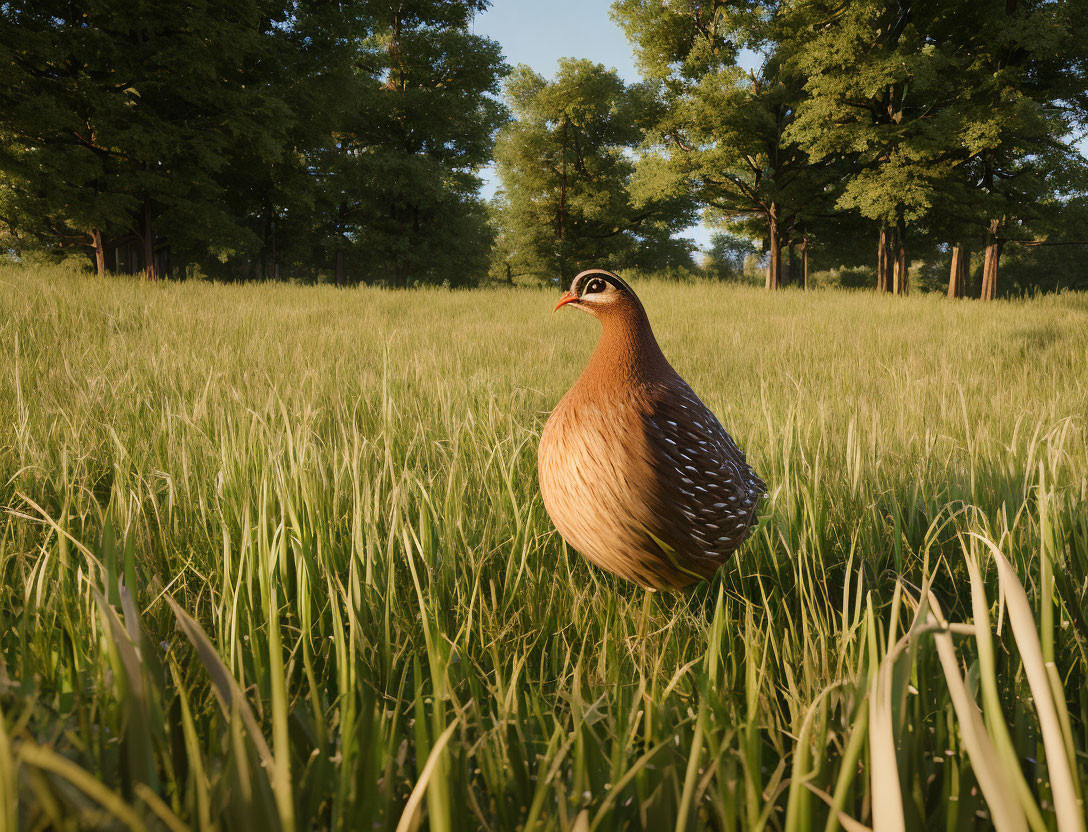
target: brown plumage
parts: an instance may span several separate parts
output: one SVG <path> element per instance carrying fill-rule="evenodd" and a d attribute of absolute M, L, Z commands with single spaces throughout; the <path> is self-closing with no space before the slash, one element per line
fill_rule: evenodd
<path fill-rule="evenodd" d="M 569 304 L 592 314 L 602 322 L 602 336 L 584 372 L 551 414 L 541 437 L 538 456 L 540 487 L 548 513 L 566 542 L 598 566 L 649 589 L 680 588 L 712 575 L 749 535 L 755 507 L 766 489 L 728 433 L 665 358 L 656 341 L 643 306 L 631 288 L 615 274 L 594 268 L 578 275 L 555 309 Z"/>

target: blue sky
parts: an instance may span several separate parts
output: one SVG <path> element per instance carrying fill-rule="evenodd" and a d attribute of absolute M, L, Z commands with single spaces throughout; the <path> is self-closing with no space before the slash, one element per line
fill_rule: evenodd
<path fill-rule="evenodd" d="M 617 70 L 626 81 L 637 81 L 639 77 L 633 51 L 622 30 L 609 16 L 611 0 L 494 0 L 493 5 L 473 22 L 475 32 L 492 38 L 499 42 L 510 65 L 525 63 L 544 76 L 554 75 L 559 57 L 588 58 Z"/>
<path fill-rule="evenodd" d="M 511 65 L 526 64 L 545 77 L 552 77 L 561 57 L 587 58 L 615 69 L 627 82 L 640 80 L 633 51 L 622 30 L 609 16 L 611 0 L 494 0 L 492 7 L 476 18 L 472 27 L 476 33 L 490 37 L 500 43 L 507 60 Z M 487 199 L 492 196 L 499 185 L 494 170 L 489 168 L 482 172 L 485 182 L 483 194 Z M 700 245 L 708 244 L 710 232 L 700 224 L 685 233 Z"/>

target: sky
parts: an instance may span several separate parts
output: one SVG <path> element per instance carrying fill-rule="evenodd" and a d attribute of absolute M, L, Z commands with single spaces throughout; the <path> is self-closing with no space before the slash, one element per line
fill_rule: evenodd
<path fill-rule="evenodd" d="M 587 58 L 616 70 L 626 82 L 639 81 L 634 52 L 623 31 L 609 16 L 611 0 L 493 0 L 493 5 L 474 20 L 473 29 L 478 34 L 487 36 L 499 42 L 510 65 L 526 64 L 544 77 L 553 77 L 560 57 Z M 483 195 L 490 200 L 499 185 L 493 166 L 481 172 L 484 179 Z M 710 231 L 700 224 L 684 233 L 703 247 L 709 243 Z"/>

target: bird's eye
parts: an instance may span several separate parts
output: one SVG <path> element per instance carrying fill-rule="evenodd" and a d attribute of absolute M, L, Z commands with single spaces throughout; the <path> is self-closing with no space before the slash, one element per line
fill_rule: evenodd
<path fill-rule="evenodd" d="M 603 292 L 605 289 L 605 284 L 603 280 L 599 279 L 594 279 L 589 284 L 586 290 L 585 294 L 591 294 Z"/>

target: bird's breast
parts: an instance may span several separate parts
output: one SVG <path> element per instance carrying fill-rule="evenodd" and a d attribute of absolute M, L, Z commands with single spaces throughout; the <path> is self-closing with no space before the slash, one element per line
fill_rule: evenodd
<path fill-rule="evenodd" d="M 552 413 L 542 434 L 538 458 L 540 486 L 546 509 L 564 539 L 574 548 L 601 567 L 636 581 L 631 561 L 642 552 L 646 523 L 645 487 L 650 477 L 648 452 L 638 403 L 628 398 L 585 397 L 575 388 L 568 393 Z"/>

